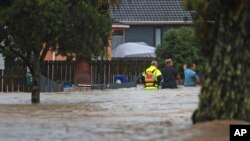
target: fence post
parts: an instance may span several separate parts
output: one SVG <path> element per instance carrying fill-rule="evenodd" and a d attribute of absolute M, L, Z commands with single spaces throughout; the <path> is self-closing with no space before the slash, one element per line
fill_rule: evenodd
<path fill-rule="evenodd" d="M 93 84 L 93 61 L 90 61 L 90 67 L 91 71 L 90 69 L 91 80 L 91 84 Z"/>
<path fill-rule="evenodd" d="M 72 80 L 71 79 L 71 72 L 72 74 L 71 67 L 72 63 L 70 61 L 69 64 L 69 81 L 70 85 Z"/>
<path fill-rule="evenodd" d="M 60 63 L 60 70 L 61 82 L 63 81 L 63 77 L 62 79 L 63 75 L 63 68 L 62 70 L 63 65 L 64 64 Z"/>
<path fill-rule="evenodd" d="M 52 69 L 52 71 L 51 74 L 52 72 L 51 76 L 51 80 L 54 81 L 54 59 L 52 62 L 52 67 L 51 65 Z"/>
<path fill-rule="evenodd" d="M 4 91 L 3 86 L 4 88 L 3 82 L 4 84 L 4 77 L 3 79 L 4 75 L 4 70 L 0 70 L 2 71 L 1 74 L 2 74 L 1 81 L 1 85 L 2 93 Z"/>
<path fill-rule="evenodd" d="M 104 86 L 105 88 L 106 82 L 106 61 L 103 60 L 103 67 L 104 65 L 103 69 L 104 68 L 103 72 L 104 76 L 104 81 L 103 79 Z"/>
<path fill-rule="evenodd" d="M 110 80 L 111 78 L 110 79 L 111 72 L 110 71 L 111 67 L 110 64 L 110 60 L 108 60 L 108 84 L 110 84 Z"/>
<path fill-rule="evenodd" d="M 11 83 L 11 91 L 14 92 L 14 87 L 13 78 L 12 76 Z"/>

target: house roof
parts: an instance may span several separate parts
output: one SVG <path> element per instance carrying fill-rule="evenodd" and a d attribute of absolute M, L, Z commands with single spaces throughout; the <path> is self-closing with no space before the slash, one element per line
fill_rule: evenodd
<path fill-rule="evenodd" d="M 111 7 L 110 9 L 111 17 L 117 21 L 122 22 L 128 24 L 175 24 L 192 23 L 192 17 L 189 11 L 185 10 L 184 9 L 182 2 L 182 0 L 121 0 L 119 5 L 117 6 L 119 7 Z"/>

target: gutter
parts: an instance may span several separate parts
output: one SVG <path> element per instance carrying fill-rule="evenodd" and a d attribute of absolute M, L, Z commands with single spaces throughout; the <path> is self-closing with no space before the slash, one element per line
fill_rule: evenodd
<path fill-rule="evenodd" d="M 167 25 L 171 25 L 175 24 L 176 26 L 176 24 L 181 25 L 193 24 L 193 21 L 118 21 L 124 23 L 124 24 L 135 25 L 161 25 L 165 24 Z"/>
<path fill-rule="evenodd" d="M 129 28 L 131 26 L 127 25 L 118 25 L 114 24 L 113 23 L 112 28 Z"/>

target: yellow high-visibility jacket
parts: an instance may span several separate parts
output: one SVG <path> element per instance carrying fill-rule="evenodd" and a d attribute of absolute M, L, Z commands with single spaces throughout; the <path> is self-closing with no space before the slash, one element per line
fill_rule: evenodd
<path fill-rule="evenodd" d="M 150 90 L 154 90 L 159 88 L 160 83 L 162 79 L 162 74 L 160 70 L 158 70 L 155 66 L 151 66 L 145 70 L 142 74 L 142 81 L 144 84 L 145 89 Z M 145 82 L 146 71 L 147 72 L 153 72 L 155 79 L 155 81 L 153 83 L 149 82 Z"/>

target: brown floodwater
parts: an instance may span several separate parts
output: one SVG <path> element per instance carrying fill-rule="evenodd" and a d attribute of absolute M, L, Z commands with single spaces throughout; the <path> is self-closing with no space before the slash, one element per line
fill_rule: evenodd
<path fill-rule="evenodd" d="M 29 140 L 40 141 L 95 141 L 135 141 L 139 140 L 154 141 L 196 141 L 200 140 L 205 141 L 212 140 L 225 141 L 229 139 L 229 122 L 212 122 L 193 125 L 190 118 L 193 112 L 198 105 L 198 95 L 201 87 L 189 88 L 181 87 L 175 90 L 169 89 L 153 91 L 147 91 L 140 87 L 135 88 L 110 90 L 92 90 L 80 92 L 46 93 L 41 94 L 41 104 L 30 104 L 30 93 L 0 93 L 0 140 L 9 141 L 25 141 Z"/>

